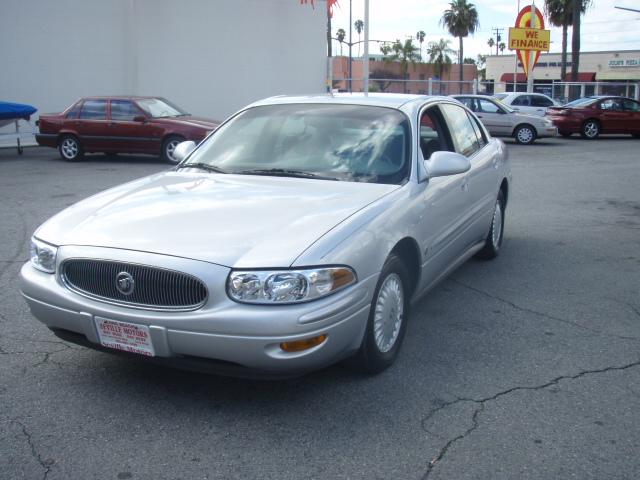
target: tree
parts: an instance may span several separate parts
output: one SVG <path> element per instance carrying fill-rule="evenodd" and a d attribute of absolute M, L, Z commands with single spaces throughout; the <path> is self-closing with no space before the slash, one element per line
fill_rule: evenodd
<path fill-rule="evenodd" d="M 418 31 L 416 34 L 416 38 L 420 44 L 420 55 L 422 61 L 422 47 L 426 34 L 424 31 Z"/>
<path fill-rule="evenodd" d="M 441 25 L 445 27 L 452 36 L 459 38 L 459 49 L 458 56 L 460 67 L 459 78 L 460 84 L 459 83 L 460 93 L 462 93 L 463 70 L 462 65 L 463 57 L 463 38 L 475 32 L 480 27 L 479 22 L 478 13 L 474 4 L 467 3 L 467 0 L 452 0 L 449 5 L 449 9 L 445 10 L 440 21 Z"/>
<path fill-rule="evenodd" d="M 506 44 L 503 42 L 501 42 L 498 47 L 500 51 L 500 53 L 503 53 L 506 47 Z"/>
<path fill-rule="evenodd" d="M 409 64 L 414 65 L 420 58 L 418 50 L 420 49 L 413 44 L 413 39 L 405 39 L 404 43 L 397 39 L 392 45 L 384 44 L 380 47 L 381 51 L 385 56 L 385 61 L 400 61 L 402 76 L 405 81 L 404 84 L 404 93 L 407 93 L 407 82 L 406 82 Z"/>
<path fill-rule="evenodd" d="M 561 80 L 566 81 L 567 48 L 568 26 L 573 25 L 573 0 L 545 0 L 545 12 L 550 23 L 557 27 L 562 27 L 562 45 L 561 68 Z M 580 11 L 583 15 L 591 2 L 591 0 L 582 0 Z"/>
<path fill-rule="evenodd" d="M 493 47 L 495 44 L 495 42 L 493 38 L 492 37 L 488 39 L 487 43 L 490 49 L 490 53 L 491 52 Z"/>
<path fill-rule="evenodd" d="M 341 29 L 338 29 L 336 33 L 336 37 L 340 44 L 340 56 L 342 56 L 342 43 L 343 43 L 346 36 L 346 32 L 344 29 L 340 28 Z"/>
<path fill-rule="evenodd" d="M 448 71 L 452 62 L 450 56 L 454 52 L 451 48 L 449 40 L 441 39 L 439 41 L 429 42 L 427 49 L 427 53 L 429 56 L 429 63 L 433 64 L 434 68 L 438 72 L 439 86 L 439 93 L 442 94 L 442 77 L 444 71 Z"/>
<path fill-rule="evenodd" d="M 372 71 L 371 76 L 372 80 L 376 86 L 376 90 L 381 92 L 385 92 L 394 81 L 400 80 L 400 75 L 385 69 L 379 69 Z"/>
<path fill-rule="evenodd" d="M 484 55 L 478 54 L 477 57 L 476 64 L 480 78 L 482 81 L 486 81 L 486 56 Z"/>
<path fill-rule="evenodd" d="M 354 24 L 354 26 L 358 35 L 358 57 L 360 57 L 360 44 L 361 46 L 360 40 L 360 36 L 364 28 L 364 23 L 362 20 L 358 19 Z"/>

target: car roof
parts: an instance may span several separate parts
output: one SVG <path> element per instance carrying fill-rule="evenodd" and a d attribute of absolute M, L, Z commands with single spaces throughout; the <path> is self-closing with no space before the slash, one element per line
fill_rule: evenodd
<path fill-rule="evenodd" d="M 330 94 L 325 94 L 306 95 L 296 96 L 277 96 L 264 99 L 249 105 L 249 107 L 279 104 L 314 103 L 321 104 L 342 104 L 370 106 L 379 106 L 399 109 L 404 106 L 414 102 L 419 103 L 423 103 L 429 100 L 447 100 L 448 98 L 444 96 L 435 96 L 406 94 L 384 93 L 346 93 Z"/>
<path fill-rule="evenodd" d="M 484 99 L 492 101 L 496 101 L 496 97 L 490 95 L 472 94 L 454 94 L 456 95 L 451 95 L 452 98 L 462 98 L 460 97 L 475 98 Z"/>
<path fill-rule="evenodd" d="M 80 100 L 95 99 L 101 99 L 105 100 L 116 99 L 139 100 L 144 99 L 151 99 L 164 98 L 160 96 L 149 96 L 127 95 L 109 95 L 107 96 L 86 96 L 81 98 Z"/>

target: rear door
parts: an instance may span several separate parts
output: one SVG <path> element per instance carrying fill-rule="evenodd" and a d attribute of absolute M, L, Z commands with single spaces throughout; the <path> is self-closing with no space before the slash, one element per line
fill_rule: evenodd
<path fill-rule="evenodd" d="M 640 103 L 634 100 L 628 99 L 623 99 L 623 106 L 624 110 L 630 113 L 630 119 L 628 125 L 628 132 L 636 135 L 640 134 Z"/>
<path fill-rule="evenodd" d="M 109 143 L 107 138 L 108 132 L 107 103 L 107 99 L 85 99 L 77 119 L 72 122 L 83 146 L 86 151 L 102 151 L 109 148 Z"/>
<path fill-rule="evenodd" d="M 513 129 L 511 116 L 496 103 L 486 99 L 477 99 L 479 107 L 476 111 L 476 115 L 489 131 L 491 135 L 500 136 L 510 136 Z"/>
<path fill-rule="evenodd" d="M 535 114 L 539 116 L 543 116 L 546 114 L 547 108 L 554 105 L 552 100 L 543 95 L 531 95 L 531 105 Z"/>
<path fill-rule="evenodd" d="M 522 113 L 533 114 L 535 113 L 535 107 L 531 107 L 531 95 L 523 94 L 515 97 L 512 101 L 510 105 L 513 109 L 517 111 Z"/>

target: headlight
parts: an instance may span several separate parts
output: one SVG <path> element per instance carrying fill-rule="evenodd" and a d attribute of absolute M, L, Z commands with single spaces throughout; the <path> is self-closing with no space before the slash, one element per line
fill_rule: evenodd
<path fill-rule="evenodd" d="M 57 248 L 32 237 L 30 244 L 30 260 L 32 265 L 37 269 L 47 273 L 55 273 Z"/>
<path fill-rule="evenodd" d="M 318 267 L 320 268 L 290 270 L 268 271 L 232 271 L 228 277 L 227 286 L 227 291 L 230 298 L 238 302 L 260 304 L 280 304 L 306 302 L 326 296 L 356 282 L 356 276 L 354 271 L 347 267 Z"/>

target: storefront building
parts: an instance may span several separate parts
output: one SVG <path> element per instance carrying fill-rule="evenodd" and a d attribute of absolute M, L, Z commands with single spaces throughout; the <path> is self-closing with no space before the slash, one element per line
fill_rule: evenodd
<path fill-rule="evenodd" d="M 621 51 L 580 52 L 579 71 L 576 82 L 580 83 L 580 96 L 591 95 L 622 95 L 637 99 L 640 94 L 640 50 Z M 516 55 L 493 55 L 487 57 L 486 66 L 487 90 L 497 92 L 514 91 L 514 73 L 516 91 L 526 91 L 527 80 L 520 64 L 516 65 Z M 561 53 L 542 53 L 533 71 L 534 90 L 558 98 L 566 98 L 569 86 L 561 81 Z M 567 79 L 571 77 L 571 56 L 569 51 L 567 58 Z"/>

